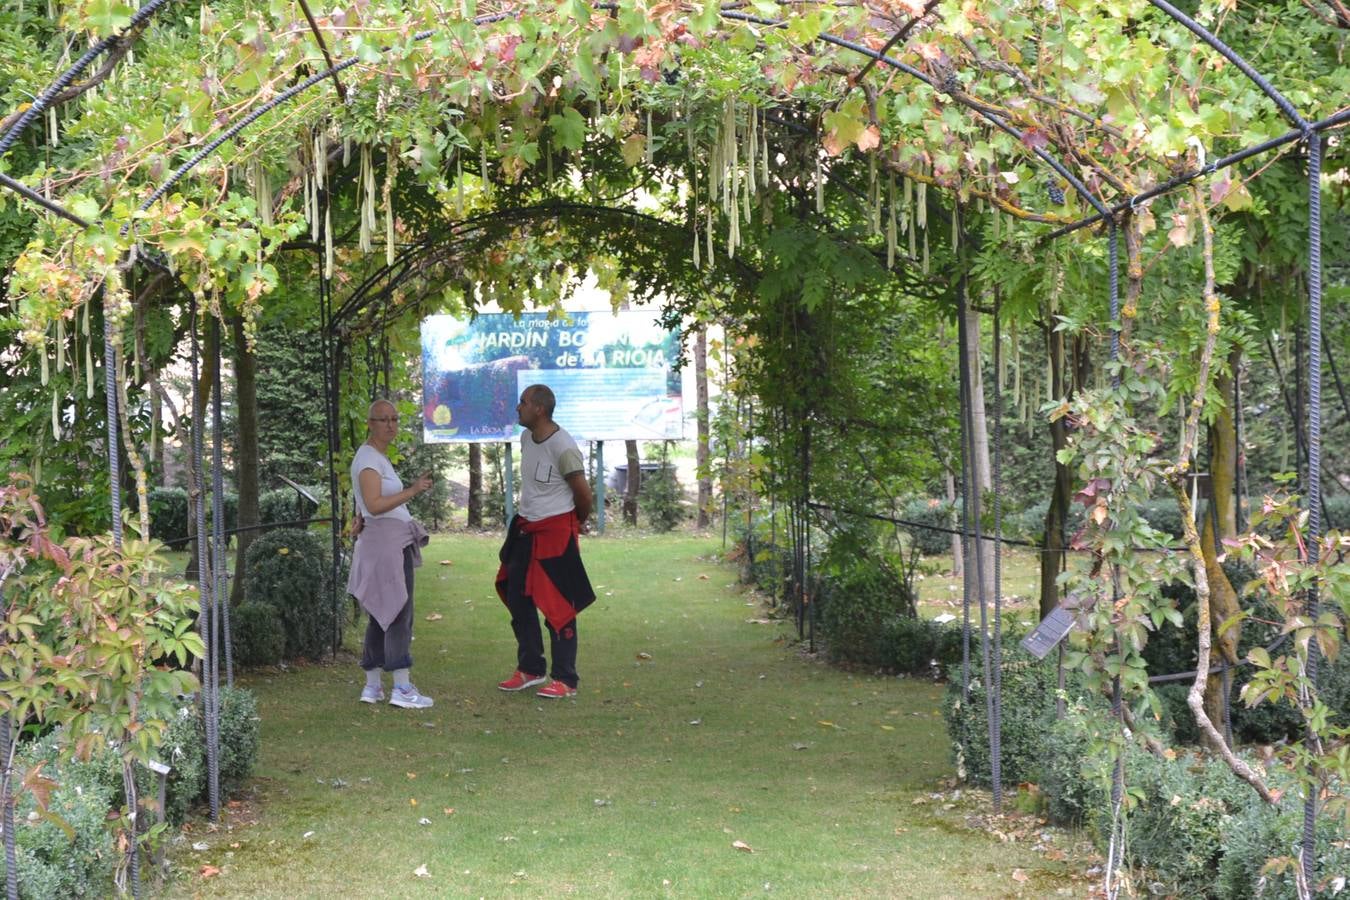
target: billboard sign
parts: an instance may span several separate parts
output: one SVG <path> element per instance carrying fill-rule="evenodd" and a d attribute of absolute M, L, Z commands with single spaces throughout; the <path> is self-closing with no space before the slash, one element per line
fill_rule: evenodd
<path fill-rule="evenodd" d="M 547 314 L 485 314 L 468 321 L 445 315 L 427 317 L 422 324 L 424 440 L 430 443 L 511 441 L 519 432 L 515 407 L 522 388 L 539 382 L 551 387 L 558 401 L 554 416 L 577 440 L 682 439 L 684 419 L 680 376 L 673 366 L 679 355 L 678 333 L 661 328 L 653 311 L 579 312 L 551 320 Z"/>

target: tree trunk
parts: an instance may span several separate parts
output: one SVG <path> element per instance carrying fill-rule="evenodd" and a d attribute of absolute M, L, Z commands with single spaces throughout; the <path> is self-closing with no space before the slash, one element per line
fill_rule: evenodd
<path fill-rule="evenodd" d="M 712 480 L 710 449 L 710 424 L 707 367 L 707 343 L 706 326 L 699 328 L 696 335 L 695 356 L 696 414 L 697 434 L 696 464 L 698 476 L 697 526 L 706 529 L 711 524 Z"/>
<path fill-rule="evenodd" d="M 625 445 L 627 460 L 627 474 L 625 491 L 623 503 L 623 516 L 626 523 L 633 526 L 637 525 L 639 503 L 638 498 L 642 477 L 641 467 L 638 449 L 638 442 L 634 440 L 626 440 Z"/>
<path fill-rule="evenodd" d="M 1058 461 L 1058 453 L 1067 446 L 1068 438 L 1067 422 L 1062 417 L 1049 424 L 1055 475 L 1053 489 L 1046 516 L 1040 563 L 1040 615 L 1042 619 L 1056 608 L 1059 602 L 1058 576 L 1065 569 L 1067 561 L 1067 521 L 1072 489 L 1072 475 L 1068 467 Z M 1051 376 L 1051 393 L 1054 398 L 1065 399 L 1065 349 L 1063 333 L 1047 326 L 1046 334 Z"/>
<path fill-rule="evenodd" d="M 203 478 L 209 482 L 206 459 L 207 447 L 205 436 L 206 417 L 210 404 L 215 374 L 216 344 L 215 330 L 207 327 L 201 345 L 201 359 L 196 392 L 200 402 L 192 407 L 192 428 L 202 432 L 203 462 Z M 197 484 L 193 456 L 193 437 L 189 433 L 186 466 L 189 498 L 188 533 L 192 539 L 189 544 L 189 554 L 185 572 L 185 579 L 190 582 L 196 582 L 200 563 L 199 554 L 202 542 L 196 532 L 196 522 L 195 505 L 199 496 L 205 501 L 209 500 L 205 484 Z M 208 505 L 207 512 L 209 518 L 210 510 Z"/>
<path fill-rule="evenodd" d="M 960 535 L 953 533 L 951 537 L 951 549 L 953 560 L 952 573 L 954 577 L 961 578 L 964 573 L 964 565 L 962 539 Z M 955 476 L 949 469 L 945 475 L 946 498 L 951 512 L 948 517 L 948 527 L 959 527 L 959 522 L 954 521 L 956 508 Z"/>
<path fill-rule="evenodd" d="M 168 486 L 166 478 L 163 404 L 158 393 L 152 389 L 149 393 L 152 420 L 150 458 L 154 475 L 153 482 L 161 486 Z"/>
<path fill-rule="evenodd" d="M 984 400 L 981 359 L 980 314 L 977 310 L 968 307 L 966 311 L 966 333 L 967 347 L 966 358 L 969 362 L 968 381 L 970 388 L 971 429 L 974 448 L 974 458 L 971 462 L 971 471 L 974 483 L 971 488 L 980 492 L 981 499 L 991 490 L 991 465 L 989 449 L 988 424 Z M 995 543 L 987 538 L 979 547 L 982 595 L 992 601 L 994 590 L 994 559 Z M 967 574 L 971 567 L 966 566 Z"/>
<path fill-rule="evenodd" d="M 469 480 L 468 491 L 467 526 L 471 528 L 483 528 L 483 457 L 481 444 L 475 443 L 470 443 L 468 453 Z"/>
<path fill-rule="evenodd" d="M 1237 647 L 1241 631 L 1240 623 L 1220 632 L 1222 625 L 1241 610 L 1236 592 L 1219 562 L 1223 539 L 1236 536 L 1236 499 L 1234 490 L 1237 470 L 1236 418 L 1232 403 L 1228 402 L 1207 428 L 1210 453 L 1210 504 L 1200 524 L 1201 547 L 1208 584 L 1215 651 L 1230 664 L 1238 663 Z M 1221 674 L 1210 676 L 1206 687 L 1204 701 L 1207 714 L 1215 723 L 1224 721 L 1223 679 Z M 1225 373 L 1215 376 L 1215 392 L 1227 399 L 1233 396 L 1231 374 Z M 1236 371 L 1240 360 L 1240 350 L 1234 349 L 1230 357 L 1230 371 Z"/>
<path fill-rule="evenodd" d="M 260 502 L 257 395 L 256 390 L 256 357 L 247 344 L 241 315 L 229 319 L 234 346 L 237 433 L 234 451 L 238 498 L 237 527 L 244 528 L 260 524 Z M 243 602 L 245 557 L 248 548 L 257 535 L 258 531 L 239 531 L 235 536 L 236 556 L 229 603 L 234 607 Z"/>

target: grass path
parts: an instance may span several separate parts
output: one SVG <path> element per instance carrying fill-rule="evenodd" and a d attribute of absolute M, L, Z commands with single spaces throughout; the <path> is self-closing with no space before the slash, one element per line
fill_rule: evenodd
<path fill-rule="evenodd" d="M 259 696 L 264 747 L 256 778 L 216 831 L 199 821 L 172 855 L 176 872 L 162 896 L 280 898 L 331 897 L 1035 897 L 1067 892 L 1066 871 L 1022 843 L 1002 843 L 959 827 L 925 801 L 949 768 L 936 684 L 838 672 L 802 656 L 787 640 L 789 625 L 762 622 L 762 611 L 736 587 L 734 569 L 715 562 L 716 541 L 690 536 L 587 539 L 582 550 L 599 597 L 580 620 L 579 699 L 555 702 L 498 692 L 493 685 L 514 667 L 514 646 L 506 613 L 491 588 L 497 540 L 458 534 L 434 538 L 418 576 L 414 679 L 437 705 L 422 713 L 356 702 L 363 678 L 353 659 L 240 678 Z M 220 875 L 200 877 L 204 864 L 220 868 Z"/>

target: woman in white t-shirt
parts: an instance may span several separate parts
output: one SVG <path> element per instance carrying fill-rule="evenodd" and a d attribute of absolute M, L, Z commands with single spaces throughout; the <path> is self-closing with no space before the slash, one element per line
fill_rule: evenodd
<path fill-rule="evenodd" d="M 413 569 L 421 564 L 420 547 L 427 543 L 427 533 L 408 511 L 406 503 L 432 486 L 431 476 L 425 473 L 406 489 L 385 453 L 398 434 L 398 411 L 389 400 L 376 400 L 368 413 L 368 439 L 355 453 L 351 469 L 357 512 L 352 533 L 357 535 L 348 589 L 369 615 L 361 664 L 367 679 L 359 700 L 372 704 L 384 700 L 381 670 L 393 674 L 393 689 L 389 698 L 390 705 L 416 709 L 432 707 L 433 700 L 417 691 L 410 681 L 413 610 Z"/>

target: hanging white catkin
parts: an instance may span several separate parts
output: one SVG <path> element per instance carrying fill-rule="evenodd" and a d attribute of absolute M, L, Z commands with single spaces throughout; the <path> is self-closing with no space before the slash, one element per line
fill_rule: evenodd
<path fill-rule="evenodd" d="M 825 210 L 824 199 L 824 180 L 821 163 L 818 150 L 815 155 L 815 175 L 814 179 L 815 195 L 816 214 L 823 214 Z"/>
<path fill-rule="evenodd" d="M 909 258 L 913 260 L 917 258 L 917 214 L 914 206 L 907 197 L 905 216 Z M 906 190 L 908 194 L 911 181 L 906 179 L 907 186 Z"/>
<path fill-rule="evenodd" d="M 728 101 L 727 124 L 726 134 L 728 151 L 726 155 L 730 169 L 728 214 L 739 200 L 741 183 L 739 130 L 734 99 L 729 97 Z"/>
<path fill-rule="evenodd" d="M 350 163 L 351 152 L 353 141 L 349 136 L 344 136 L 343 141 L 342 164 L 344 170 Z"/>
<path fill-rule="evenodd" d="M 897 237 L 896 194 L 895 176 L 892 172 L 888 177 L 888 210 L 886 236 L 887 242 L 887 269 L 893 269 L 895 264 Z"/>
<path fill-rule="evenodd" d="M 645 162 L 649 167 L 653 164 L 654 145 L 653 136 L 653 127 L 651 110 L 646 110 L 646 131 L 645 154 Z"/>
<path fill-rule="evenodd" d="M 331 217 L 331 207 L 325 207 L 323 216 L 325 253 L 325 277 L 331 279 L 334 272 L 334 252 Z"/>
<path fill-rule="evenodd" d="M 485 199 L 491 199 L 491 183 L 488 171 L 487 140 L 485 135 L 480 142 L 480 172 L 483 194 Z"/>
<path fill-rule="evenodd" d="M 385 221 L 385 239 L 386 265 L 393 266 L 395 258 L 395 215 L 392 202 L 392 195 L 393 185 L 396 178 L 398 161 L 398 144 L 395 142 L 387 149 L 385 179 L 383 190 L 383 198 Z"/>
<path fill-rule="evenodd" d="M 55 324 L 56 336 L 56 342 L 55 346 L 56 354 L 56 371 L 59 373 L 64 371 L 66 366 L 66 336 L 64 323 L 63 319 L 58 317 Z"/>
<path fill-rule="evenodd" d="M 456 156 L 456 206 L 457 218 L 463 219 L 465 207 L 464 194 L 464 179 L 462 165 L 462 155 L 457 153 Z"/>
<path fill-rule="evenodd" d="M 760 132 L 762 151 L 760 155 L 761 171 L 761 176 L 760 180 L 761 186 L 767 189 L 769 185 L 769 149 L 767 129 L 767 113 L 764 122 L 761 123 Z"/>
<path fill-rule="evenodd" d="M 710 201 L 705 208 L 706 217 L 705 222 L 706 251 L 707 261 L 710 267 L 715 265 L 715 259 L 713 237 L 713 230 L 712 213 L 713 203 Z"/>
<path fill-rule="evenodd" d="M 955 207 L 951 219 L 951 250 L 954 255 L 958 248 L 960 238 L 959 229 L 960 216 L 958 211 L 960 207 Z"/>
<path fill-rule="evenodd" d="M 60 436 L 59 411 L 59 391 L 54 388 L 52 392 L 51 422 L 53 438 L 59 440 Z"/>
<path fill-rule="evenodd" d="M 930 273 L 929 235 L 929 233 L 925 228 L 923 240 L 923 247 L 922 270 L 926 276 Z"/>
<path fill-rule="evenodd" d="M 94 395 L 94 365 L 92 355 L 92 340 L 90 336 L 90 304 L 87 300 L 84 307 L 83 328 L 85 340 L 85 357 L 86 391 L 87 399 L 92 399 Z"/>
<path fill-rule="evenodd" d="M 47 341 L 45 332 L 42 339 L 36 350 L 38 355 L 40 372 L 40 382 L 43 387 L 47 386 L 49 379 L 49 365 L 47 355 Z"/>
<path fill-rule="evenodd" d="M 255 162 L 255 180 L 258 194 L 257 201 L 262 222 L 265 227 L 271 227 L 274 223 L 273 209 L 274 199 L 269 176 L 261 162 Z"/>
<path fill-rule="evenodd" d="M 880 198 L 879 183 L 877 176 L 876 154 L 868 154 L 869 166 L 869 207 L 870 224 L 873 235 L 879 236 L 881 232 Z"/>
<path fill-rule="evenodd" d="M 917 185 L 916 208 L 916 223 L 919 228 L 926 229 L 927 223 L 927 210 L 926 205 L 927 183 L 920 181 Z"/>
<path fill-rule="evenodd" d="M 375 225 L 373 178 L 370 146 L 364 143 L 359 150 L 359 169 L 357 181 L 359 201 L 358 206 L 359 215 L 358 246 L 361 252 L 368 253 L 372 248 L 372 232 Z"/>
<path fill-rule="evenodd" d="M 751 105 L 748 112 L 749 122 L 747 151 L 745 155 L 747 163 L 747 187 L 749 195 L 757 192 L 756 165 L 756 152 L 758 145 L 758 136 L 757 127 L 758 119 L 757 110 Z M 747 210 L 746 217 L 750 218 Z"/>
<path fill-rule="evenodd" d="M 696 269 L 701 269 L 700 237 L 698 224 L 699 218 L 699 211 L 697 201 L 697 182 L 695 182 L 690 199 L 692 206 L 693 246 L 693 264 Z"/>

